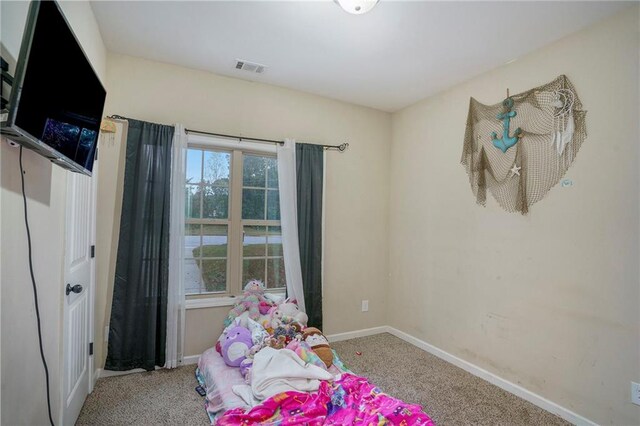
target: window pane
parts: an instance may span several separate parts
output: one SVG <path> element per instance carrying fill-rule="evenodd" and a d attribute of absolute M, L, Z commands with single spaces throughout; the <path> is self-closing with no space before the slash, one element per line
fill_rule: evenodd
<path fill-rule="evenodd" d="M 277 162 L 276 158 L 269 157 L 266 159 L 267 165 L 267 187 L 272 188 L 278 189 L 278 177 Z"/>
<path fill-rule="evenodd" d="M 187 152 L 186 161 L 186 183 L 197 184 L 201 182 L 202 172 L 202 151 L 197 149 L 193 149 L 189 148 Z"/>
<path fill-rule="evenodd" d="M 227 262 L 226 259 L 220 260 L 212 260 L 204 259 L 201 261 L 201 265 L 202 278 L 207 292 L 226 292 L 226 266 Z"/>
<path fill-rule="evenodd" d="M 281 227 L 270 226 L 268 229 L 268 256 L 282 256 L 283 254 L 282 248 Z"/>
<path fill-rule="evenodd" d="M 203 173 L 205 182 L 212 185 L 223 186 L 229 187 L 230 169 L 230 161 L 231 157 L 230 153 L 209 151 L 204 151 Z"/>
<path fill-rule="evenodd" d="M 185 214 L 186 218 L 200 218 L 200 208 L 201 186 L 196 185 L 187 184 L 185 188 Z"/>
<path fill-rule="evenodd" d="M 184 268 L 184 276 L 185 294 L 196 294 L 200 293 L 204 291 L 204 287 L 202 282 L 199 264 L 199 261 L 194 259 L 185 259 Z"/>
<path fill-rule="evenodd" d="M 242 282 L 245 283 L 251 280 L 256 279 L 265 282 L 265 259 L 244 259 L 243 262 L 243 277 Z"/>
<path fill-rule="evenodd" d="M 280 220 L 280 212 L 279 195 L 279 191 L 275 190 L 267 190 L 267 220 Z"/>
<path fill-rule="evenodd" d="M 227 225 L 203 225 L 203 233 L 202 258 L 220 257 L 223 258 L 227 257 Z"/>
<path fill-rule="evenodd" d="M 184 257 L 188 259 L 200 256 L 200 248 L 201 244 L 200 237 L 200 225 L 192 224 L 186 224 L 185 227 L 184 250 Z"/>
<path fill-rule="evenodd" d="M 286 282 L 284 264 L 284 258 L 276 258 L 272 259 L 267 259 L 267 288 L 280 288 L 286 286 Z"/>
<path fill-rule="evenodd" d="M 229 200 L 229 187 L 208 186 L 204 187 L 203 214 L 203 218 L 209 218 L 224 219 L 228 218 Z"/>
<path fill-rule="evenodd" d="M 243 189 L 242 212 L 242 219 L 265 219 L 265 191 L 256 189 Z"/>
<path fill-rule="evenodd" d="M 258 257 L 265 256 L 266 244 L 266 226 L 244 226 L 243 247 L 243 257 Z"/>
<path fill-rule="evenodd" d="M 266 157 L 245 154 L 243 157 L 243 186 L 248 187 L 259 187 L 264 188 L 266 179 L 266 170 L 267 166 Z"/>

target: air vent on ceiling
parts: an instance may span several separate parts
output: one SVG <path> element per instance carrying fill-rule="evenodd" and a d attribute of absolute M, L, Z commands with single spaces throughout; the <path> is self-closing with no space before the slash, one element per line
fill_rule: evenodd
<path fill-rule="evenodd" d="M 244 70 L 246 71 L 260 74 L 264 72 L 267 66 L 260 64 L 240 59 L 236 59 L 236 63 L 235 68 L 239 70 Z"/>

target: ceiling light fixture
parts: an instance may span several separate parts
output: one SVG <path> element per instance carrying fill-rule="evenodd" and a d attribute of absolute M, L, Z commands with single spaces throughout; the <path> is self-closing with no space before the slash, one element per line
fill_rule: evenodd
<path fill-rule="evenodd" d="M 375 7 L 379 0 L 334 0 L 342 9 L 349 13 L 357 15 L 367 13 Z"/>

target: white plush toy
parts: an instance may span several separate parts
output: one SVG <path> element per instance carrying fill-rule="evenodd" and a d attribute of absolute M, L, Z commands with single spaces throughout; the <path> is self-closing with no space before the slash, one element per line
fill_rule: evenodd
<path fill-rule="evenodd" d="M 304 312 L 300 311 L 296 303 L 289 302 L 289 298 L 279 305 L 271 309 L 269 313 L 270 321 L 269 327 L 273 329 L 286 323 L 297 322 L 303 326 L 307 326 L 308 317 Z"/>

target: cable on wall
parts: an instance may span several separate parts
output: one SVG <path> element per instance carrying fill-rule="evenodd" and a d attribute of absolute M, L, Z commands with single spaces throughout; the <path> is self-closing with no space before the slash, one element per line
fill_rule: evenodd
<path fill-rule="evenodd" d="M 25 182 L 23 165 L 22 161 L 23 147 L 20 145 L 19 160 L 22 192 L 24 207 L 24 215 L 28 246 L 28 253 L 29 267 L 33 291 L 35 310 L 37 322 L 37 326 L 40 354 L 45 373 L 47 402 L 49 421 L 51 426 L 55 426 L 52 416 L 51 408 L 50 393 L 49 372 L 44 353 L 42 337 L 40 313 L 39 310 L 37 288 L 33 268 L 32 251 L 31 238 L 27 211 L 27 200 L 25 190 Z"/>

